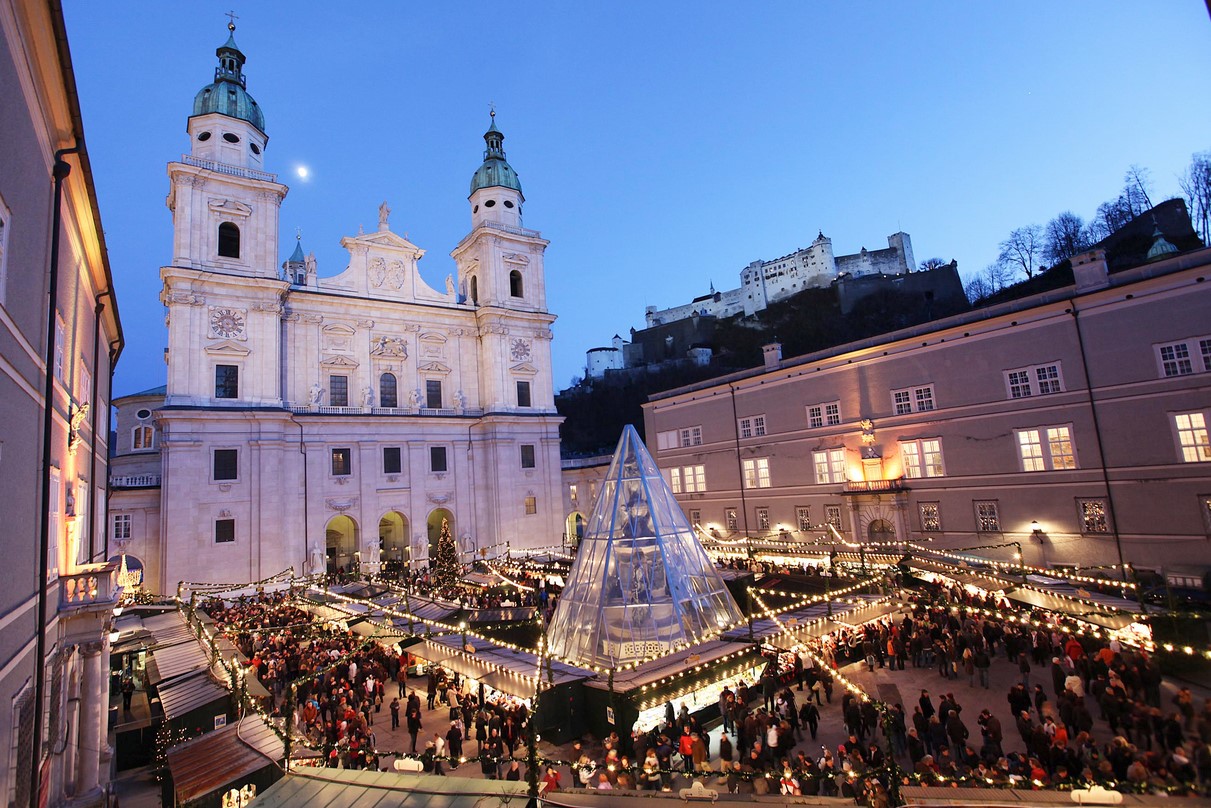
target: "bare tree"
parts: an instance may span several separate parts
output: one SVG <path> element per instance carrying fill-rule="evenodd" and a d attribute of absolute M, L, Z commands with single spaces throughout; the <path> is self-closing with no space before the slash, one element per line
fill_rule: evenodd
<path fill-rule="evenodd" d="M 1020 271 L 1030 280 L 1040 269 L 1038 262 L 1043 250 L 1044 236 L 1043 228 L 1038 225 L 1029 225 L 1013 230 L 1006 239 L 999 244 L 998 263 L 1003 267 L 1010 267 L 1014 272 Z"/>
<path fill-rule="evenodd" d="M 1142 167 L 1137 164 L 1131 164 L 1124 176 L 1124 185 L 1123 194 L 1127 199 L 1133 216 L 1137 216 L 1153 207 L 1150 198 L 1150 191 L 1152 184 L 1149 168 Z"/>
<path fill-rule="evenodd" d="M 1049 265 L 1053 266 L 1068 258 L 1081 252 L 1088 246 L 1088 235 L 1082 219 L 1072 211 L 1065 211 L 1053 218 L 1045 227 L 1042 257 Z"/>
<path fill-rule="evenodd" d="M 1010 285 L 1013 271 L 999 261 L 991 263 L 969 281 L 964 290 L 969 301 L 973 303 L 990 296 Z"/>
<path fill-rule="evenodd" d="M 939 257 L 934 257 L 921 261 L 919 267 L 921 271 L 927 271 L 941 267 L 948 266 L 950 263 Z"/>
<path fill-rule="evenodd" d="M 1179 177 L 1179 183 L 1186 200 L 1191 217 L 1196 230 L 1205 245 L 1211 242 L 1211 151 L 1192 154 L 1191 163 L 1185 174 Z"/>
<path fill-rule="evenodd" d="M 1123 227 L 1133 219 L 1149 210 L 1152 206 L 1150 195 L 1152 184 L 1148 169 L 1132 164 L 1124 175 L 1124 186 L 1118 197 L 1099 206 L 1093 220 L 1089 226 L 1089 241 L 1093 243 L 1105 238 Z"/>
<path fill-rule="evenodd" d="M 973 277 L 964 288 L 964 292 L 970 303 L 974 304 L 982 299 L 991 295 L 993 291 L 985 275 L 981 273 Z"/>

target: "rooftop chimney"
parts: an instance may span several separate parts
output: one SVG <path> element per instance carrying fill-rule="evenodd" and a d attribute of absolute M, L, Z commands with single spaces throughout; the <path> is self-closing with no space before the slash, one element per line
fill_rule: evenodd
<path fill-rule="evenodd" d="M 1105 250 L 1095 249 L 1071 257 L 1071 261 L 1077 293 L 1092 292 L 1109 286 L 1108 273 Z"/>
<path fill-rule="evenodd" d="M 773 342 L 762 347 L 763 352 L 764 364 L 765 368 L 774 368 L 780 365 L 782 358 L 782 347 L 780 342 Z"/>

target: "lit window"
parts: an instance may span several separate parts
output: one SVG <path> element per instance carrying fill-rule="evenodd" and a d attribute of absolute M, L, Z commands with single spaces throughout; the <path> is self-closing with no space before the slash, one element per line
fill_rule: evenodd
<path fill-rule="evenodd" d="M 238 480 L 238 449 L 213 449 L 212 479 L 217 482 Z"/>
<path fill-rule="evenodd" d="M 91 403 L 92 387 L 92 374 L 81 359 L 79 367 L 79 393 L 80 401 L 86 403 Z"/>
<path fill-rule="evenodd" d="M 131 539 L 132 518 L 132 514 L 120 513 L 113 515 L 112 538 L 116 541 Z"/>
<path fill-rule="evenodd" d="M 1202 462 L 1211 461 L 1211 441 L 1209 441 L 1205 414 L 1201 412 L 1179 413 L 1173 415 L 1182 462 Z"/>
<path fill-rule="evenodd" d="M 739 423 L 740 429 L 740 437 L 745 438 L 760 437 L 766 435 L 765 422 L 765 415 L 761 415 L 740 419 Z"/>
<path fill-rule="evenodd" d="M 666 474 L 671 490 L 675 495 L 683 492 L 681 481 L 681 469 L 676 467 L 665 470 Z"/>
<path fill-rule="evenodd" d="M 527 496 L 524 500 L 524 510 L 526 515 L 533 515 L 537 513 L 536 496 Z"/>
<path fill-rule="evenodd" d="M 1054 426 L 1034 429 L 1020 430 L 1016 431 L 1019 456 L 1023 470 L 1028 472 L 1052 470 L 1075 469 L 1076 463 L 1070 426 Z"/>
<path fill-rule="evenodd" d="M 215 398 L 234 399 L 239 397 L 239 367 L 232 365 L 215 365 Z"/>
<path fill-rule="evenodd" d="M 942 452 L 939 439 L 926 439 L 921 440 L 901 442 L 900 445 L 904 474 L 908 478 L 927 478 L 944 476 L 944 470 Z"/>
<path fill-rule="evenodd" d="M 701 510 L 690 510 L 688 514 L 691 524 L 691 525 L 696 526 L 700 525 L 701 521 Z"/>
<path fill-rule="evenodd" d="M 62 316 L 56 314 L 56 319 L 54 337 L 54 367 L 53 369 L 55 378 L 62 382 L 65 380 L 65 333 L 66 327 Z"/>
<path fill-rule="evenodd" d="M 810 531 L 812 527 L 810 516 L 810 510 L 809 506 L 800 506 L 796 508 L 796 520 L 799 531 L 803 532 Z"/>
<path fill-rule="evenodd" d="M 745 488 L 770 488 L 770 478 L 768 462 L 768 458 L 755 458 L 742 460 L 742 469 Z"/>
<path fill-rule="evenodd" d="M 705 478 L 705 469 L 704 465 L 696 465 L 682 468 L 682 479 L 685 493 L 700 493 L 706 491 Z"/>
<path fill-rule="evenodd" d="M 842 510 L 840 505 L 825 505 L 825 523 L 831 526 L 839 532 L 842 527 Z"/>
<path fill-rule="evenodd" d="M 940 504 L 936 502 L 923 502 L 919 504 L 919 511 L 922 532 L 935 532 L 940 531 Z"/>
<path fill-rule="evenodd" d="M 1001 529 L 1000 524 L 998 503 L 995 501 L 978 501 L 974 502 L 977 528 L 978 532 L 1000 532 Z"/>
<path fill-rule="evenodd" d="M 1082 533 L 1105 533 L 1109 532 L 1106 501 L 1102 499 L 1080 499 L 1078 504 Z"/>
<path fill-rule="evenodd" d="M 569 490 L 569 498 L 573 501 L 577 501 L 578 497 L 578 488 L 577 484 L 569 484 L 568 488 Z"/>
<path fill-rule="evenodd" d="M 535 445 L 529 444 L 522 444 L 520 448 L 521 468 L 526 469 L 532 469 L 536 467 L 536 460 Z"/>
<path fill-rule="evenodd" d="M 725 526 L 729 532 L 734 532 L 738 530 L 738 514 L 736 508 L 725 509 Z"/>
<path fill-rule="evenodd" d="M 329 378 L 329 390 L 330 402 L 332 406 L 343 407 L 348 406 L 348 377 L 343 375 L 331 375 Z"/>
<path fill-rule="evenodd" d="M 333 476 L 347 476 L 351 475 L 351 449 L 347 448 L 335 448 L 331 450 L 331 472 Z"/>
<path fill-rule="evenodd" d="M 933 385 L 924 386 L 892 391 L 894 413 L 897 415 L 935 410 L 934 394 Z"/>
<path fill-rule="evenodd" d="M 768 507 L 757 507 L 755 511 L 758 529 L 764 532 L 768 532 L 770 529 L 770 517 Z"/>
<path fill-rule="evenodd" d="M 840 448 L 825 450 L 813 452 L 813 462 L 817 484 L 823 484 L 844 482 L 846 478 L 845 471 L 845 450 Z"/>

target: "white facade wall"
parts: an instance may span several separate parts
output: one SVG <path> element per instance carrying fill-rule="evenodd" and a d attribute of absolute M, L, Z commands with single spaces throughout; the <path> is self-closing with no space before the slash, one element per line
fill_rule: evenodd
<path fill-rule="evenodd" d="M 799 529 L 800 509 L 806 509 L 807 537 L 818 536 L 831 508 L 841 516 L 841 531 L 853 540 L 930 540 L 943 549 L 1020 540 L 1029 564 L 1113 564 L 1123 558 L 1142 567 L 1211 566 L 1202 549 L 1211 535 L 1211 450 L 1185 463 L 1175 416 L 1194 412 L 1211 419 L 1211 360 L 1194 356 L 1189 374 L 1165 377 L 1158 347 L 1179 342 L 1198 347 L 1211 333 L 1205 313 L 1211 309 L 1211 292 L 1200 282 L 1211 262 L 1211 250 L 1202 250 L 1110 276 L 1111 287 L 1082 295 L 1071 288 L 790 361 L 775 370 L 749 372 L 665 394 L 645 405 L 646 432 L 654 448 L 661 433 L 701 426 L 702 444 L 657 451 L 661 468 L 704 464 L 707 490 L 678 497 L 686 511 L 701 510 L 704 526 L 748 535 Z M 1071 441 L 1070 460 L 1043 437 L 1038 471 L 1023 453 L 1021 435 L 1059 428 Z M 937 446 L 937 476 L 913 476 L 912 447 L 918 457 Z M 764 463 L 769 484 L 742 488 L 740 465 Z M 1014 397 L 1009 373 L 1025 371 L 1034 387 L 1029 397 Z M 840 474 L 819 477 L 817 452 L 836 457 Z M 1041 390 L 1035 372 L 1054 368 L 1058 373 L 1051 390 Z M 895 390 L 908 392 L 911 412 L 896 413 Z M 981 505 L 996 512 L 995 526 L 980 523 Z M 917 409 L 917 391 L 927 391 L 934 409 Z M 828 423 L 827 405 L 836 405 L 836 423 Z M 726 522 L 729 510 L 737 515 L 734 532 Z M 762 508 L 769 518 L 768 530 L 761 529 Z M 818 406 L 825 423 L 811 422 Z M 747 418 L 750 437 L 740 434 Z M 752 425 L 759 415 L 763 434 Z"/>

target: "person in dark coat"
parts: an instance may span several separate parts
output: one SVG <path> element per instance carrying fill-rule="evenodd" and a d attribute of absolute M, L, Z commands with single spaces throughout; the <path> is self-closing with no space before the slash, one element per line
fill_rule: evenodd
<path fill-rule="evenodd" d="M 935 709 L 929 694 L 927 690 L 922 690 L 919 702 L 921 711 L 927 721 L 936 713 Z"/>
<path fill-rule="evenodd" d="M 820 717 L 820 713 L 816 704 L 810 700 L 806 700 L 799 711 L 799 717 L 800 721 L 808 726 L 813 741 L 817 740 L 817 733 Z"/>

